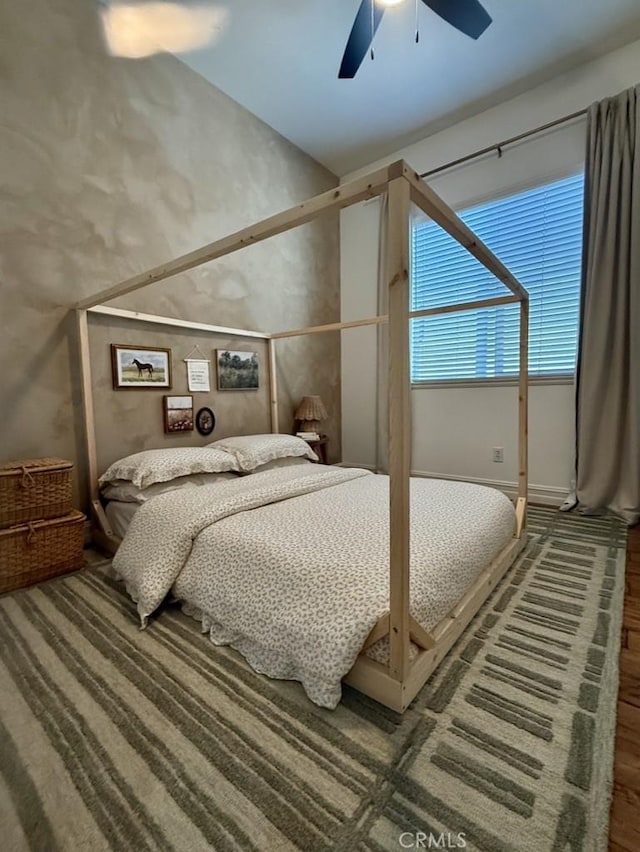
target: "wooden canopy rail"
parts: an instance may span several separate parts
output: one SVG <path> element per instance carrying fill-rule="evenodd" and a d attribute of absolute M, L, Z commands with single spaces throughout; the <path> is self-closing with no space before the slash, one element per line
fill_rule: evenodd
<path fill-rule="evenodd" d="M 97 542 L 113 550 L 120 543 L 111 531 L 99 500 L 96 446 L 89 350 L 87 311 L 135 320 L 227 334 L 259 337 L 267 341 L 268 351 L 272 432 L 278 432 L 276 369 L 276 341 L 283 338 L 389 323 L 389 366 L 390 608 L 373 627 L 356 662 L 344 681 L 398 712 L 403 712 L 479 609 L 523 547 L 525 538 L 528 479 L 527 428 L 528 404 L 528 293 L 509 271 L 405 161 L 398 161 L 365 177 L 346 184 L 103 291 L 76 304 L 91 499 Z M 410 499 L 411 393 L 409 362 L 409 321 L 421 317 L 515 303 L 520 303 L 520 360 L 518 406 L 518 490 L 514 536 L 448 614 L 430 631 L 425 630 L 410 613 Z M 106 307 L 104 303 L 306 223 L 323 214 L 336 211 L 388 191 L 386 276 L 389 290 L 389 315 L 301 328 L 272 334 L 203 324 Z M 453 237 L 505 286 L 511 295 L 410 312 L 409 242 L 410 210 L 412 202 Z M 365 649 L 389 635 L 389 663 L 385 666 L 364 655 Z M 411 642 L 418 648 L 411 658 Z"/>

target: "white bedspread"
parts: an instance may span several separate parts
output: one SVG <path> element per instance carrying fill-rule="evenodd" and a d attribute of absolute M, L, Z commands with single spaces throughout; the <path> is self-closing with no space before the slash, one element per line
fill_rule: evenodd
<path fill-rule="evenodd" d="M 231 645 L 242 653 L 256 670 L 274 677 L 300 680 L 312 701 L 333 708 L 341 697 L 340 681 L 351 668 L 371 628 L 388 609 L 388 478 L 357 469 L 292 467 L 260 473 L 217 487 L 204 486 L 189 492 L 161 495 L 140 507 L 113 562 L 137 603 L 143 624 L 171 589 L 190 613 L 199 617 L 215 643 Z M 432 628 L 461 597 L 478 574 L 514 535 L 514 511 L 509 499 L 494 489 L 448 481 L 413 479 L 411 486 L 412 531 L 411 542 L 411 611 L 424 628 Z"/>

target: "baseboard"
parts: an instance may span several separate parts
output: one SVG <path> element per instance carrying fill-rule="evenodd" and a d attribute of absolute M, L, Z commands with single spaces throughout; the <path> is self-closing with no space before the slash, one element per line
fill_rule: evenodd
<path fill-rule="evenodd" d="M 516 498 L 518 491 L 518 486 L 516 482 L 492 480 L 474 477 L 467 477 L 416 470 L 411 470 L 411 476 L 468 482 L 498 489 L 511 498 Z M 528 493 L 530 502 L 557 507 L 563 503 L 568 494 L 568 488 L 535 484 L 529 484 Z M 343 461 L 340 466 L 349 467 L 357 467 L 369 470 L 375 470 L 375 465 L 353 464 Z"/>

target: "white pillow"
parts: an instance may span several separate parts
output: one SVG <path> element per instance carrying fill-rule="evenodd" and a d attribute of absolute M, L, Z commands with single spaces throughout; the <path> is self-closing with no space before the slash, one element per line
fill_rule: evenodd
<path fill-rule="evenodd" d="M 283 434 L 261 434 L 257 435 L 238 436 L 220 439 L 206 446 L 226 451 L 234 456 L 241 471 L 251 471 L 260 466 L 276 459 L 285 458 L 304 457 L 313 461 L 318 461 L 318 457 L 306 441 L 296 436 Z"/>
<path fill-rule="evenodd" d="M 230 480 L 237 480 L 240 473 L 230 472 L 194 474 L 176 478 L 167 482 L 159 482 L 144 488 L 140 488 L 129 481 L 119 480 L 109 483 L 102 488 L 102 496 L 108 500 L 122 502 L 141 504 L 158 495 L 181 488 L 187 488 L 213 484 Z"/>
<path fill-rule="evenodd" d="M 311 460 L 305 457 L 286 457 L 284 458 L 275 459 L 260 466 L 250 471 L 241 471 L 240 475 L 252 475 L 261 472 L 284 467 L 288 467 L 298 465 L 309 465 L 314 463 Z"/>
<path fill-rule="evenodd" d="M 239 470 L 235 457 L 219 449 L 211 449 L 203 447 L 182 447 L 142 451 L 126 457 L 115 462 L 103 473 L 99 480 L 100 485 L 118 480 L 126 480 L 141 488 L 145 488 L 155 483 L 169 481 L 185 475 L 200 473 L 216 473 Z"/>

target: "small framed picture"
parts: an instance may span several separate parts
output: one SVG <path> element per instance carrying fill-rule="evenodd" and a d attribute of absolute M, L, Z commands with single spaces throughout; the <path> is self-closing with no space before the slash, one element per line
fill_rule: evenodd
<path fill-rule="evenodd" d="M 197 429 L 200 434 L 206 436 L 211 434 L 215 427 L 216 420 L 214 412 L 209 407 L 200 408 L 196 414 L 195 423 Z"/>
<path fill-rule="evenodd" d="M 218 390 L 253 390 L 259 388 L 259 368 L 257 352 L 245 351 L 217 350 L 216 354 Z"/>
<path fill-rule="evenodd" d="M 164 419 L 165 433 L 172 433 L 192 431 L 194 427 L 193 406 L 193 398 L 191 395 L 181 396 L 172 396 L 164 395 L 163 400 Z"/>
<path fill-rule="evenodd" d="M 171 349 L 149 347 L 141 348 L 115 344 L 111 344 L 112 378 L 114 389 L 141 388 L 171 388 Z"/>

